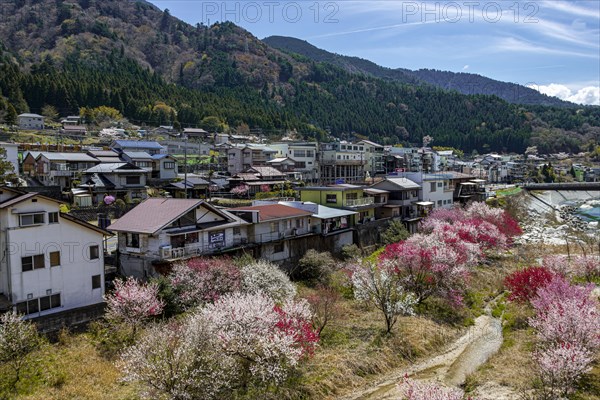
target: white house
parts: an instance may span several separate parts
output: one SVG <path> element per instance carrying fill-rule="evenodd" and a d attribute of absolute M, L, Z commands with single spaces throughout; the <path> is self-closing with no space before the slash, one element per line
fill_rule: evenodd
<path fill-rule="evenodd" d="M 419 201 L 426 203 L 432 203 L 433 208 L 449 208 L 453 207 L 455 186 L 454 181 L 454 176 L 449 173 L 406 173 L 405 177 L 420 185 L 422 189 L 419 193 Z"/>
<path fill-rule="evenodd" d="M 40 115 L 36 114 L 26 113 L 18 115 L 18 124 L 20 129 L 39 130 L 44 129 L 44 117 Z"/>
<path fill-rule="evenodd" d="M 197 199 L 149 198 L 113 223 L 106 229 L 118 233 L 118 243 L 120 270 L 123 274 L 145 279 L 156 274 L 155 265 L 204 254 L 220 253 L 247 243 L 246 227 L 250 224 L 223 210 L 218 209 L 208 203 Z"/>
<path fill-rule="evenodd" d="M 109 232 L 68 215 L 59 212 L 59 202 L 36 193 L 26 193 L 10 188 L 0 187 L 0 246 L 4 255 L 0 260 L 0 296 L 4 302 L 15 308 L 17 312 L 33 317 L 41 316 L 55 312 L 97 304 L 103 301 L 104 279 L 103 239 Z"/>

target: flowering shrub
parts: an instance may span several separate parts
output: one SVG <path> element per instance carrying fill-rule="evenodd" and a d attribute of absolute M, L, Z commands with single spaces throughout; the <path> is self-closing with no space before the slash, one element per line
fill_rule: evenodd
<path fill-rule="evenodd" d="M 464 395 L 463 391 L 457 388 L 451 388 L 439 386 L 432 383 L 419 382 L 411 379 L 405 376 L 403 383 L 399 385 L 402 400 L 462 400 Z"/>
<path fill-rule="evenodd" d="M 548 392 L 546 398 L 554 398 L 563 397 L 573 392 L 576 384 L 580 377 L 589 370 L 590 364 L 593 360 L 593 355 L 600 347 L 600 318 L 599 301 L 591 296 L 592 286 L 585 287 L 572 285 L 562 276 L 556 274 L 547 285 L 539 289 L 536 296 L 531 302 L 536 311 L 536 315 L 528 321 L 536 331 L 538 342 L 535 357 L 538 367 L 538 373 L 544 386 L 543 391 Z"/>
<path fill-rule="evenodd" d="M 541 262 L 542 266 L 555 273 L 564 276 L 568 276 L 572 274 L 571 264 L 567 256 L 563 255 L 551 255 L 543 258 Z"/>
<path fill-rule="evenodd" d="M 584 277 L 590 282 L 595 278 L 600 277 L 600 256 L 590 255 L 580 255 L 575 257 L 573 264 L 573 271 L 575 275 Z"/>
<path fill-rule="evenodd" d="M 11 312 L 6 312 L 0 316 L 0 362 L 9 366 L 14 373 L 14 377 L 11 383 L 12 389 L 16 389 L 16 385 L 20 379 L 22 369 L 24 368 L 29 361 L 28 355 L 39 347 L 41 343 L 36 327 L 29 321 L 23 320 L 21 315 Z"/>
<path fill-rule="evenodd" d="M 574 391 L 574 384 L 580 377 L 591 369 L 590 365 L 593 360 L 593 354 L 584 347 L 579 345 L 566 342 L 567 343 L 559 343 L 545 347 L 535 352 L 534 357 L 539 369 L 539 374 L 545 389 L 563 396 L 570 394 Z"/>
<path fill-rule="evenodd" d="M 286 274 L 276 265 L 264 260 L 259 260 L 241 268 L 241 284 L 243 292 L 252 293 L 264 293 L 272 298 L 277 302 L 281 302 L 294 297 L 296 293 L 296 289 Z"/>
<path fill-rule="evenodd" d="M 121 322 L 134 328 L 150 317 L 161 314 L 164 307 L 163 301 L 158 298 L 158 284 L 144 284 L 137 282 L 134 278 L 130 277 L 125 280 L 115 280 L 115 289 L 113 293 L 105 296 L 107 304 L 107 318 L 116 322 Z"/>
<path fill-rule="evenodd" d="M 122 354 L 119 366 L 123 373 L 123 381 L 143 382 L 142 393 L 147 398 L 195 399 L 199 398 L 206 399 L 222 398 L 222 392 L 231 386 L 232 360 L 221 355 L 216 336 L 207 324 L 197 317 L 180 324 L 156 325 L 148 328 L 139 340 Z"/>
<path fill-rule="evenodd" d="M 523 302 L 529 302 L 535 297 L 538 292 L 538 290 L 548 284 L 552 279 L 554 275 L 551 271 L 544 267 L 529 267 L 522 270 L 514 272 L 506 277 L 504 283 L 507 288 L 511 292 L 508 299 L 512 301 Z"/>
<path fill-rule="evenodd" d="M 380 262 L 388 262 L 390 271 L 395 273 L 405 290 L 414 294 L 418 303 L 433 295 L 443 297 L 451 301 L 455 304 L 460 304 L 462 300 L 460 295 L 468 275 L 465 262 L 465 254 L 458 252 L 436 235 L 423 235 L 417 234 L 405 241 L 388 245 L 380 256 Z"/>
<path fill-rule="evenodd" d="M 230 193 L 240 197 L 245 196 L 248 192 L 250 187 L 244 184 L 243 184 L 238 186 L 237 186 L 230 190 Z"/>
<path fill-rule="evenodd" d="M 352 281 L 354 288 L 354 294 L 356 298 L 370 303 L 382 312 L 385 320 L 387 333 L 390 333 L 397 320 L 398 316 L 403 315 L 411 315 L 414 313 L 413 308 L 417 301 L 417 299 L 413 294 L 406 291 L 400 278 L 394 269 L 395 268 L 391 261 L 383 260 L 377 265 L 370 263 L 363 265 L 356 265 L 351 267 Z"/>
<path fill-rule="evenodd" d="M 186 263 L 183 262 L 176 264 L 169 278 L 175 292 L 178 303 L 184 308 L 194 307 L 202 303 L 214 301 L 224 294 L 233 292 L 239 290 L 241 283 L 241 271 L 227 258 L 201 258 L 192 258 Z"/>
<path fill-rule="evenodd" d="M 264 294 L 233 293 L 222 297 L 214 303 L 207 306 L 198 313 L 202 321 L 209 325 L 218 337 L 219 346 L 223 354 L 234 359 L 236 374 L 240 379 L 259 382 L 263 384 L 281 382 L 304 355 L 312 353 L 319 336 L 309 328 L 311 316 L 306 302 L 287 301 L 278 308 L 273 299 Z"/>

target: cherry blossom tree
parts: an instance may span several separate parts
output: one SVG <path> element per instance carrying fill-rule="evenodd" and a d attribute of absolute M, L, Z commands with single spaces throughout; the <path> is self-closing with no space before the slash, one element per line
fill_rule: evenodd
<path fill-rule="evenodd" d="M 209 325 L 219 340 L 219 347 L 224 355 L 234 360 L 235 377 L 239 380 L 239 385 L 244 388 L 250 383 L 267 384 L 275 384 L 284 380 L 290 372 L 305 355 L 311 354 L 318 339 L 318 334 L 310 329 L 311 314 L 307 303 L 288 300 L 278 307 L 272 298 L 262 293 L 232 293 L 224 296 L 201 310 L 196 318 Z"/>
<path fill-rule="evenodd" d="M 8 312 L 0 316 L 0 363 L 5 363 L 10 366 L 14 373 L 14 377 L 11 383 L 12 388 L 15 388 L 20 379 L 22 370 L 29 361 L 28 355 L 39 347 L 41 342 L 35 326 L 30 321 L 24 321 L 20 315 L 12 312 Z"/>
<path fill-rule="evenodd" d="M 181 307 L 185 309 L 196 306 L 203 303 L 214 301 L 224 294 L 233 292 L 239 290 L 241 285 L 241 272 L 233 263 L 229 258 L 206 258 L 200 257 L 191 259 L 187 262 L 181 262 L 175 265 L 169 277 L 172 286 L 175 292 L 177 301 Z"/>
<path fill-rule="evenodd" d="M 114 292 L 105 296 L 107 304 L 107 320 L 118 323 L 122 323 L 132 328 L 134 336 L 138 326 L 148 319 L 162 313 L 164 306 L 164 302 L 158 298 L 158 292 L 159 289 L 157 283 L 148 283 L 144 284 L 139 282 L 130 276 L 125 281 L 121 280 L 115 280 L 115 287 Z"/>
<path fill-rule="evenodd" d="M 193 319 L 186 319 L 182 323 L 174 322 L 164 325 L 154 325 L 146 329 L 142 337 L 137 340 L 135 344 L 124 352 L 118 365 L 123 372 L 123 381 L 141 382 L 142 396 L 153 399 L 158 398 L 188 400 L 200 398 L 207 399 L 223 398 L 224 391 L 229 388 L 232 377 L 232 359 L 222 356 L 216 336 L 209 326 L 197 316 Z"/>
<path fill-rule="evenodd" d="M 386 326 L 386 332 L 389 334 L 397 321 L 398 317 L 402 315 L 411 315 L 414 313 L 413 308 L 418 299 L 411 293 L 406 291 L 401 278 L 395 271 L 395 265 L 390 260 L 382 260 L 377 265 L 373 263 L 358 264 L 351 267 L 352 281 L 354 292 L 356 298 L 371 304 L 383 314 Z"/>
<path fill-rule="evenodd" d="M 543 258 L 541 264 L 542 266 L 555 273 L 564 276 L 570 276 L 573 272 L 570 261 L 568 257 L 564 255 L 551 255 Z"/>
<path fill-rule="evenodd" d="M 459 253 L 437 235 L 427 235 L 417 234 L 412 236 L 408 240 L 387 246 L 380 256 L 380 262 L 388 262 L 390 271 L 394 272 L 403 288 L 414 295 L 418 304 L 431 296 L 439 296 L 447 299 L 456 305 L 460 305 L 462 301 L 462 292 L 469 274 L 465 263 L 466 259 L 464 253 Z"/>
<path fill-rule="evenodd" d="M 282 302 L 295 296 L 296 292 L 296 288 L 287 275 L 276 265 L 264 260 L 259 260 L 255 262 L 241 267 L 241 283 L 242 291 L 248 293 L 263 293 L 271 297 L 277 302 Z"/>
<path fill-rule="evenodd" d="M 463 400 L 464 393 L 461 389 L 445 387 L 430 383 L 420 382 L 410 379 L 406 375 L 399 387 L 402 400 Z"/>
<path fill-rule="evenodd" d="M 575 275 L 583 277 L 589 282 L 591 282 L 596 278 L 600 278 L 600 256 L 587 254 L 589 255 L 580 255 L 575 257 L 572 264 L 572 268 Z"/>

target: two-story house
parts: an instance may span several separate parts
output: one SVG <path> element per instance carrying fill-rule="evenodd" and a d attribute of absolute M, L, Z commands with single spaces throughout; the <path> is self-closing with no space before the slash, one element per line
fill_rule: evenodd
<path fill-rule="evenodd" d="M 229 212 L 238 216 L 249 223 L 252 223 L 248 227 L 248 241 L 259 246 L 260 253 L 260 257 L 273 261 L 280 261 L 288 259 L 295 256 L 292 241 L 301 236 L 314 234 L 312 226 L 312 212 L 280 204 L 267 204 L 248 207 L 244 207 L 229 209 Z"/>
<path fill-rule="evenodd" d="M 176 159 L 172 156 L 165 154 L 156 154 L 152 156 L 152 170 L 151 179 L 168 180 L 173 180 L 178 178 L 178 163 Z"/>
<path fill-rule="evenodd" d="M 264 145 L 256 144 L 229 144 L 223 145 L 222 149 L 227 155 L 227 172 L 233 175 L 246 170 L 252 166 L 262 165 L 266 165 L 267 162 L 272 159 L 277 152 L 276 150 Z"/>
<path fill-rule="evenodd" d="M 153 172 L 153 163 L 154 159 L 151 155 L 145 152 L 123 151 L 121 154 L 121 158 L 123 162 L 127 162 L 132 164 L 138 167 L 143 169 L 149 173 Z"/>
<path fill-rule="evenodd" d="M 253 195 L 267 188 L 272 191 L 275 185 L 284 185 L 287 181 L 287 175 L 275 168 L 270 166 L 251 166 L 243 172 L 234 175 L 228 179 L 230 187 L 235 187 L 241 185 L 245 185 L 249 187 L 249 194 Z"/>
<path fill-rule="evenodd" d="M 104 279 L 103 239 L 109 232 L 59 211 L 60 202 L 36 193 L 26 193 L 0 186 L 0 246 L 3 255 L 0 259 L 0 297 L 18 312 L 31 317 L 35 317 L 55 312 L 97 304 L 103 301 Z"/>
<path fill-rule="evenodd" d="M 84 153 L 69 153 L 41 152 L 36 159 L 36 171 L 35 175 L 41 183 L 47 186 L 56 185 L 62 188 L 70 189 L 72 185 L 73 180 L 77 179 L 84 171 L 100 163 L 96 158 Z"/>
<path fill-rule="evenodd" d="M 346 184 L 340 184 L 331 186 L 317 187 L 303 187 L 299 189 L 301 201 L 312 202 L 330 207 L 343 209 L 351 211 L 356 211 L 358 214 L 352 216 L 352 224 L 358 224 L 366 223 L 375 219 L 375 209 L 382 206 L 382 204 L 376 204 L 373 196 L 364 195 L 364 187 L 356 185 Z"/>
<path fill-rule="evenodd" d="M 84 171 L 79 188 L 87 189 L 92 195 L 94 204 L 100 203 L 107 194 L 109 194 L 124 200 L 143 199 L 147 197 L 146 185 L 148 172 L 141 168 L 129 163 L 123 162 L 119 163 L 109 163 L 97 165 Z"/>
<path fill-rule="evenodd" d="M 421 186 L 410 179 L 392 176 L 388 176 L 383 180 L 372 185 L 371 188 L 375 189 L 384 190 L 389 192 L 387 203 L 378 211 L 381 217 L 400 217 L 403 219 L 409 219 L 414 218 L 417 214 L 417 209 L 415 203 L 419 201 L 419 193 Z"/>
<path fill-rule="evenodd" d="M 319 149 L 317 142 L 282 142 L 280 143 L 269 144 L 269 147 L 278 150 L 277 157 L 290 159 L 295 162 L 294 171 L 301 173 L 301 180 L 308 182 L 316 182 L 319 178 L 319 166 L 317 161 Z M 276 167 L 278 165 L 272 165 Z"/>
<path fill-rule="evenodd" d="M 40 115 L 31 113 L 24 113 L 19 115 L 18 115 L 17 119 L 19 128 L 21 129 L 34 130 L 44 130 L 44 117 Z"/>
<path fill-rule="evenodd" d="M 249 223 L 224 210 L 218 209 L 208 203 L 197 199 L 151 198 L 144 201 L 106 228 L 118 234 L 119 268 L 124 275 L 146 278 L 157 275 L 154 265 L 174 261 L 200 255 L 219 253 L 247 244 L 247 234 L 246 229 Z"/>

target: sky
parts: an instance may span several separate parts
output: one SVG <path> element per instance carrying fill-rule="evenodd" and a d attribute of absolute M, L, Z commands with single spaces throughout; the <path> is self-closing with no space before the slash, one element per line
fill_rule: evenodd
<path fill-rule="evenodd" d="M 364 58 L 386 67 L 415 69 L 426 68 L 480 74 L 494 79 L 526 85 L 547 94 L 577 103 L 600 105 L 600 0 L 547 0 L 525 1 L 504 0 L 424 1 L 389 0 L 357 1 L 350 0 L 332 1 L 298 0 L 294 1 L 261 0 L 220 1 L 177 0 L 149 0 L 161 9 L 168 8 L 172 15 L 192 24 L 201 23 L 208 24 L 228 20 L 240 25 L 259 38 L 276 35 L 297 37 L 330 52 Z"/>

